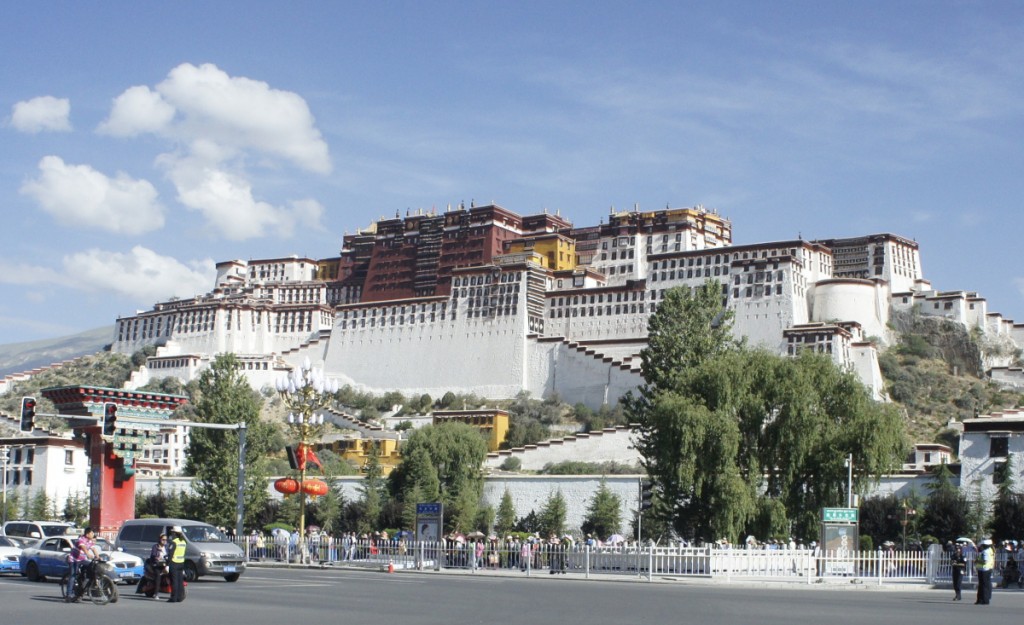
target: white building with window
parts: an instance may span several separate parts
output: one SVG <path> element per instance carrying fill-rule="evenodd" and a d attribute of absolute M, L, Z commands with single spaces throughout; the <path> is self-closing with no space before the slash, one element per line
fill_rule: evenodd
<path fill-rule="evenodd" d="M 1008 479 L 1012 479 L 1014 483 L 1020 485 L 1024 476 L 1024 410 L 1010 410 L 964 420 L 959 453 L 961 464 L 960 488 L 972 499 L 979 495 L 982 501 L 991 502 L 995 497 L 999 484 Z M 1012 470 L 1011 476 L 1008 469 Z"/>
<path fill-rule="evenodd" d="M 88 477 L 89 465 L 82 440 L 52 435 L 0 438 L 0 456 L 6 449 L 7 461 L 4 466 L 8 502 L 16 495 L 19 499 L 18 512 L 24 509 L 26 499 L 33 500 L 40 490 L 45 490 L 53 508 L 58 514 L 62 511 L 69 496 L 87 497 L 89 492 Z"/>

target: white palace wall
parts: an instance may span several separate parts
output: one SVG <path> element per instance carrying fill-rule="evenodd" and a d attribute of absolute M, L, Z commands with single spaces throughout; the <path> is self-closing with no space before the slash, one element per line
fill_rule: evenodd
<path fill-rule="evenodd" d="M 492 398 L 512 398 L 525 387 L 525 368 L 526 314 L 521 314 L 488 318 L 469 318 L 461 314 L 456 318 L 408 325 L 343 329 L 336 323 L 325 357 L 325 369 L 328 374 L 365 391 L 376 392 L 399 390 L 406 394 L 429 394 L 437 397 L 452 389 Z"/>
<path fill-rule="evenodd" d="M 634 389 L 642 383 L 642 377 L 639 372 L 620 366 L 617 361 L 597 355 L 588 355 L 585 350 L 576 348 L 575 344 L 558 339 L 539 339 L 531 337 L 527 340 L 526 387 L 533 397 L 548 397 L 555 393 L 565 402 L 571 404 L 581 403 L 596 410 L 605 404 L 613 404 L 628 391 Z"/>

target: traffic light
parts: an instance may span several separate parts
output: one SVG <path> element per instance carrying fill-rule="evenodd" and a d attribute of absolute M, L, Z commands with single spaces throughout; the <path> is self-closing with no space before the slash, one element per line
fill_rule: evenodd
<path fill-rule="evenodd" d="M 36 401 L 34 397 L 23 397 L 21 410 L 20 431 L 23 432 L 30 433 L 34 428 L 34 423 L 36 408 Z"/>
<path fill-rule="evenodd" d="M 104 413 L 102 427 L 103 436 L 113 436 L 117 429 L 117 404 L 110 402 L 104 404 Z"/>
<path fill-rule="evenodd" d="M 649 509 L 653 506 L 653 483 L 649 480 L 642 480 L 640 487 L 640 510 L 643 511 Z"/>

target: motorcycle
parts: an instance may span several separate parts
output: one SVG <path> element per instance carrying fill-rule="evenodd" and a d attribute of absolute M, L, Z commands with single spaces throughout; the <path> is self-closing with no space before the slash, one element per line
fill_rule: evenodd
<path fill-rule="evenodd" d="M 1013 558 L 1012 552 L 1006 564 L 1002 569 L 1001 574 L 1001 580 L 1000 587 L 1007 588 L 1012 584 L 1017 584 L 1018 588 L 1024 588 L 1024 576 L 1021 572 L 1018 564 Z"/>
<path fill-rule="evenodd" d="M 103 554 L 97 559 L 91 561 L 80 567 L 73 586 L 73 600 L 77 601 L 84 597 L 90 600 L 97 605 L 104 605 L 117 602 L 119 598 L 119 593 L 114 582 L 114 565 L 110 562 L 108 554 Z M 67 601 L 67 584 L 70 571 L 63 576 L 60 584 L 62 596 Z"/>
<path fill-rule="evenodd" d="M 160 593 L 171 594 L 171 581 L 168 566 L 165 562 L 153 563 L 147 561 L 145 565 L 143 577 L 136 590 L 136 594 L 143 593 L 147 597 L 151 598 L 156 596 Z"/>

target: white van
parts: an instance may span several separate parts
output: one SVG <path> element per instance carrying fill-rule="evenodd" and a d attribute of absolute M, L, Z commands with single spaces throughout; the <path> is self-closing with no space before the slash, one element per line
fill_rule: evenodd
<path fill-rule="evenodd" d="M 22 547 L 27 546 L 33 542 L 44 538 L 72 533 L 74 526 L 70 523 L 46 521 L 20 521 L 9 521 L 3 525 L 3 534 Z"/>
<path fill-rule="evenodd" d="M 187 544 L 185 569 L 184 573 L 186 581 L 193 581 L 199 577 L 211 575 L 219 575 L 229 582 L 237 581 L 246 568 L 246 560 L 243 550 L 232 542 L 222 533 L 211 525 L 196 520 L 165 518 L 161 519 L 136 519 L 126 521 L 121 528 L 114 545 L 128 553 L 147 559 L 160 534 L 167 534 L 170 526 L 181 526 Z"/>

